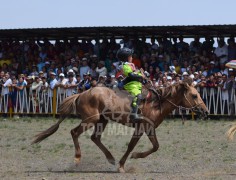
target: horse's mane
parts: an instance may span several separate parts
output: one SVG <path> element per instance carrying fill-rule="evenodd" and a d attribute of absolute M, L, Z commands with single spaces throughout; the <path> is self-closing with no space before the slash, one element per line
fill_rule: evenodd
<path fill-rule="evenodd" d="M 159 96 L 159 98 L 161 101 L 166 99 L 167 98 L 175 96 L 178 91 L 180 90 L 184 91 L 186 89 L 180 87 L 185 84 L 187 85 L 191 85 L 192 84 L 192 80 L 193 79 L 189 78 L 187 79 L 186 79 L 181 82 L 165 87 L 156 89 Z"/>
<path fill-rule="evenodd" d="M 161 99 L 165 99 L 171 96 L 174 96 L 175 95 L 180 84 L 179 83 L 177 84 L 172 85 L 162 88 L 161 87 L 158 91 L 160 92 L 160 97 Z"/>

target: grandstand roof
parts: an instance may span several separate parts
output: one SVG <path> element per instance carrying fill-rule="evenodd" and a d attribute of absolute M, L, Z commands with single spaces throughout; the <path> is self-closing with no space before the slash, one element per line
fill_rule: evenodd
<path fill-rule="evenodd" d="M 0 39 L 10 39 L 8 38 L 23 40 L 33 38 L 35 39 L 40 38 L 48 38 L 49 40 L 62 39 L 66 39 L 78 37 L 80 39 L 91 39 L 107 37 L 123 38 L 124 36 L 139 37 L 144 37 L 142 36 L 148 37 L 155 36 L 155 37 L 167 35 L 169 37 L 173 37 L 177 36 L 182 35 L 186 38 L 193 37 L 197 35 L 201 37 L 206 36 L 210 36 L 215 37 L 222 36 L 227 37 L 236 35 L 236 24 L 231 24 L 229 25 L 200 25 L 178 26 L 124 26 L 102 27 L 77 27 L 55 28 L 43 28 L 21 29 L 0 29 Z"/>

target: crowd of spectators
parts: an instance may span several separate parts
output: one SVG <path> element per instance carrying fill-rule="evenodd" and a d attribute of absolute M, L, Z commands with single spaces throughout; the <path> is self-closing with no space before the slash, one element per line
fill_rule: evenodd
<path fill-rule="evenodd" d="M 204 41 L 200 43 L 200 38 L 196 36 L 193 41 L 189 43 L 185 42 L 182 36 L 171 38 L 163 37 L 151 38 L 149 43 L 145 37 L 141 38 L 130 38 L 127 36 L 118 43 L 115 38 L 96 40 L 82 40 L 75 39 L 67 40 L 57 40 L 53 42 L 46 39 L 40 40 L 27 40 L 22 42 L 14 40 L 6 40 L 0 41 L 0 90 L 4 96 L 9 93 L 6 87 L 11 86 L 18 90 L 22 90 L 25 86 L 34 89 L 40 87 L 42 91 L 48 88 L 62 87 L 68 89 L 69 93 L 81 92 L 94 86 L 105 85 L 111 87 L 118 86 L 123 77 L 119 70 L 116 55 L 117 50 L 122 47 L 127 47 L 134 50 L 133 58 L 133 62 L 138 68 L 142 68 L 150 74 L 150 79 L 156 87 L 164 87 L 174 83 L 180 81 L 186 77 L 191 77 L 194 81 L 194 86 L 207 87 L 222 87 L 222 90 L 231 88 L 235 88 L 235 70 L 226 68 L 225 63 L 236 58 L 236 45 L 234 37 L 225 38 L 221 37 L 216 40 L 210 37 L 205 37 Z"/>

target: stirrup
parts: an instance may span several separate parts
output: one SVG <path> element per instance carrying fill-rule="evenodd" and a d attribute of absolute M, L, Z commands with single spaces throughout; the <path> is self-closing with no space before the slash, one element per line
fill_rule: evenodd
<path fill-rule="evenodd" d="M 130 118 L 131 121 L 134 122 L 138 122 L 143 119 L 143 116 L 140 114 L 134 114 L 136 115 L 131 115 Z"/>
<path fill-rule="evenodd" d="M 136 111 L 134 108 L 134 112 L 133 110 L 130 115 L 130 120 L 134 122 L 137 122 L 141 120 L 142 118 L 143 120 L 143 115 L 138 113 L 138 106 Z"/>

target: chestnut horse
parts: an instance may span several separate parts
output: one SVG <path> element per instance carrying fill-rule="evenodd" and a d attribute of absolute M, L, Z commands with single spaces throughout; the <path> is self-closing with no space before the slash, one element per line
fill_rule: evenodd
<path fill-rule="evenodd" d="M 108 149 L 101 143 L 101 135 L 110 119 L 111 120 L 127 126 L 134 127 L 134 133 L 129 143 L 127 150 L 119 162 L 119 172 L 125 172 L 124 165 L 129 155 L 134 148 L 141 137 L 145 132 L 153 146 L 151 149 L 144 152 L 133 152 L 131 158 L 144 158 L 158 150 L 159 144 L 156 135 L 155 130 L 161 123 L 165 117 L 178 107 L 189 109 L 196 112 L 201 112 L 204 116 L 208 111 L 208 110 L 196 89 L 191 85 L 193 81 L 187 81 L 181 83 L 157 90 L 152 89 L 151 97 L 143 101 L 140 107 L 141 112 L 144 118 L 135 123 L 131 122 L 129 118 L 131 110 L 130 105 L 131 101 L 127 96 L 122 97 L 112 90 L 105 87 L 95 87 L 80 94 L 77 94 L 69 97 L 64 100 L 59 109 L 60 117 L 59 121 L 48 129 L 35 136 L 35 140 L 31 143 L 38 143 L 40 142 L 57 131 L 61 122 L 69 115 L 74 112 L 80 115 L 82 120 L 80 125 L 70 131 L 71 133 L 75 148 L 75 162 L 80 163 L 81 153 L 78 137 L 84 132 L 94 126 L 94 131 L 91 137 L 91 139 L 101 150 L 105 155 L 107 159 L 111 164 L 115 164 L 115 159 Z"/>

